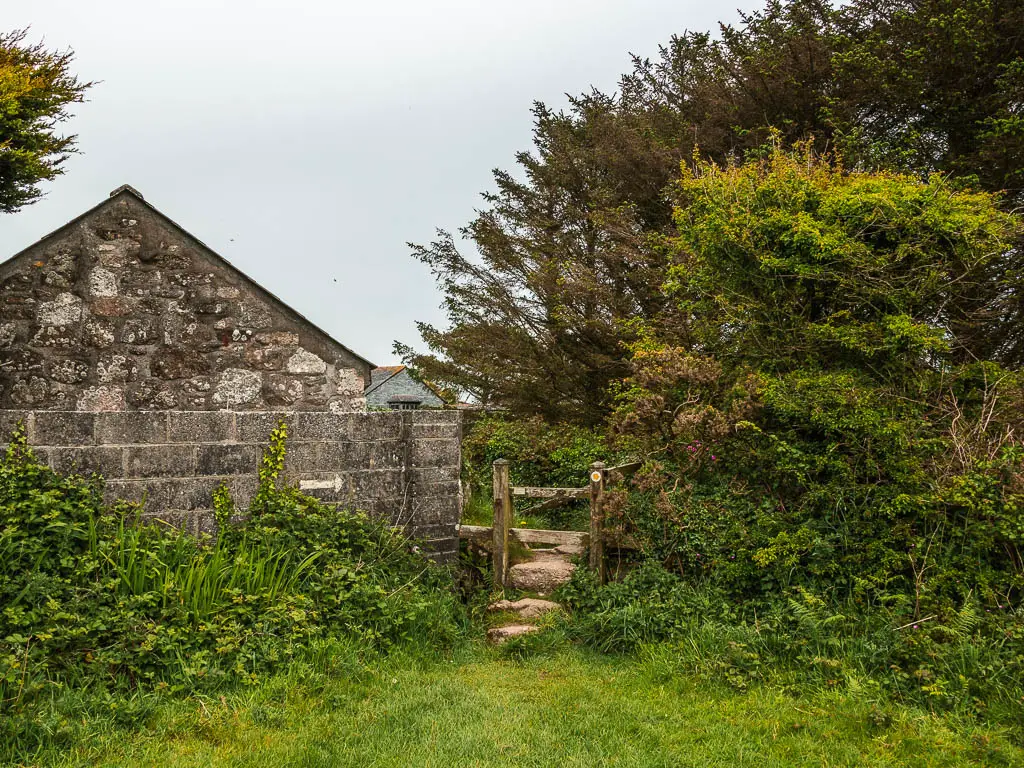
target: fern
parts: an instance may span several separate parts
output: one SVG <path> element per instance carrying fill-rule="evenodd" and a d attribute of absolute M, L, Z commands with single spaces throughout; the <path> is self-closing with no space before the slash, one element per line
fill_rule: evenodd
<path fill-rule="evenodd" d="M 976 603 L 968 594 L 968 599 L 961 608 L 961 609 L 954 614 L 947 628 L 949 629 L 955 638 L 962 641 L 968 639 L 973 634 L 981 619 L 981 614 Z"/>

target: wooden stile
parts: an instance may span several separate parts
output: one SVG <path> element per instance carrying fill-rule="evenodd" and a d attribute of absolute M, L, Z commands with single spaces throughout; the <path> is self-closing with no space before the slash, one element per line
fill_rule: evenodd
<path fill-rule="evenodd" d="M 552 547 L 566 545 L 587 548 L 589 540 L 589 534 L 585 532 L 514 528 L 509 528 L 509 539 L 524 545 L 546 545 Z M 490 549 L 493 544 L 493 527 L 462 524 L 459 530 L 459 538 Z"/>
<path fill-rule="evenodd" d="M 584 546 L 588 548 L 588 565 L 597 575 L 601 583 L 606 582 L 605 543 L 619 549 L 638 549 L 638 543 L 629 535 L 605 534 L 604 502 L 605 487 L 610 473 L 629 474 L 640 468 L 643 463 L 636 461 L 610 468 L 602 462 L 594 462 L 590 468 L 590 484 L 583 488 L 542 488 L 511 485 L 509 461 L 502 459 L 493 462 L 493 499 L 494 519 L 492 527 L 465 525 L 460 526 L 459 537 L 482 545 L 491 544 L 495 587 L 504 588 L 508 582 L 510 538 L 526 546 L 533 544 Z M 589 533 L 565 531 L 555 531 L 513 528 L 513 497 L 547 499 L 543 503 L 532 508 L 536 510 L 588 497 L 590 502 L 590 518 Z"/>

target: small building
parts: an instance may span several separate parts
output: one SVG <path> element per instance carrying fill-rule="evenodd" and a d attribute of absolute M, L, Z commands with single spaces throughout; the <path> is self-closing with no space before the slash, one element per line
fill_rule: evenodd
<path fill-rule="evenodd" d="M 91 411 L 164 410 L 168 411 L 237 410 L 344 411 L 365 410 L 364 390 L 374 365 L 339 342 L 255 282 L 144 200 L 140 193 L 126 185 L 112 192 L 107 199 L 0 265 L 0 409 Z"/>
<path fill-rule="evenodd" d="M 405 365 L 379 367 L 372 370 L 370 383 L 365 392 L 367 407 L 371 409 L 412 410 L 422 408 L 439 408 L 445 406 L 445 400 L 429 385 L 413 377 Z"/>

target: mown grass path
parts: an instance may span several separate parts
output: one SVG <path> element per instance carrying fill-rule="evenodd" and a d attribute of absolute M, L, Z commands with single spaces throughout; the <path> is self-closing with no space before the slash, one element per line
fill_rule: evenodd
<path fill-rule="evenodd" d="M 353 679 L 321 679 L 302 683 L 282 677 L 240 694 L 168 704 L 155 715 L 145 731 L 129 737 L 113 733 L 60 763 L 117 766 L 360 766 L 728 766 L 944 766 L 1024 764 L 1024 752 L 990 731 L 951 723 L 919 710 L 877 707 L 864 697 L 834 693 L 799 700 L 766 686 L 742 694 L 663 674 L 658 664 L 564 652 L 519 663 L 492 654 L 446 665 L 388 662 Z"/>

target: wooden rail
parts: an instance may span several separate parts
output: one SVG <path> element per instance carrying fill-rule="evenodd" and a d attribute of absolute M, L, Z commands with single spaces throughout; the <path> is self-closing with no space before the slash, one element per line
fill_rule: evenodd
<path fill-rule="evenodd" d="M 566 531 L 541 529 L 509 528 L 509 537 L 524 545 L 543 544 L 554 546 L 567 545 L 589 547 L 589 533 L 581 531 Z M 458 538 L 475 543 L 490 550 L 493 536 L 493 527 L 462 524 L 459 529 Z M 604 536 L 605 544 L 613 549 L 638 550 L 642 547 L 634 537 L 627 534 L 615 534 L 605 531 Z"/>
<path fill-rule="evenodd" d="M 556 498 L 581 499 L 588 498 L 590 494 L 590 486 L 581 488 L 558 488 L 524 487 L 517 486 L 512 488 L 512 495 L 533 498 L 543 498 L 547 499 Z"/>
<path fill-rule="evenodd" d="M 627 476 L 633 474 L 643 466 L 644 462 L 642 461 L 634 461 L 612 467 L 608 467 L 606 470 L 606 474 L 617 473 Z"/>
<path fill-rule="evenodd" d="M 585 532 L 514 528 L 509 528 L 510 539 L 514 539 L 523 545 L 544 544 L 555 546 L 569 545 L 586 548 L 589 543 L 589 534 Z M 484 546 L 491 543 L 493 536 L 493 526 L 485 526 L 461 525 L 459 532 L 459 537 Z"/>

